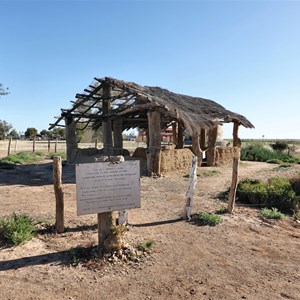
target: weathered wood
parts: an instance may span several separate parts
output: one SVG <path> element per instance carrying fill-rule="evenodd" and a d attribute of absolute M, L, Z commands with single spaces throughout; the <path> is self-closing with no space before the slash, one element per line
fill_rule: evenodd
<path fill-rule="evenodd" d="M 103 146 L 104 154 L 108 155 L 112 155 L 113 151 L 112 129 L 111 118 L 109 117 L 105 117 L 102 123 L 103 137 Z M 106 84 L 103 84 L 103 114 L 106 115 L 111 114 L 111 102 L 110 98 L 111 94 L 111 89 L 110 85 Z"/>
<path fill-rule="evenodd" d="M 95 149 L 99 148 L 98 147 L 98 141 L 99 140 L 95 139 Z"/>
<path fill-rule="evenodd" d="M 198 160 L 198 165 L 201 166 L 202 160 L 202 151 L 200 147 L 199 134 L 198 132 L 194 132 L 192 136 L 192 149 L 193 153 L 197 156 Z"/>
<path fill-rule="evenodd" d="M 55 225 L 56 231 L 61 234 L 64 230 L 64 195 L 62 187 L 62 162 L 61 157 L 57 156 L 53 158 L 53 169 L 54 187 L 56 202 L 56 220 Z"/>
<path fill-rule="evenodd" d="M 186 219 L 190 220 L 191 216 L 192 206 L 193 201 L 193 197 L 197 181 L 197 160 L 198 160 L 197 156 L 193 156 L 191 168 L 189 178 L 189 184 L 188 189 L 186 195 L 186 202 L 183 214 L 183 218 Z"/>
<path fill-rule="evenodd" d="M 150 111 L 147 113 L 148 119 L 149 143 L 147 159 L 147 171 L 149 174 L 153 173 L 159 175 L 160 175 L 160 162 L 161 140 L 161 116 L 160 112 L 156 111 Z"/>
<path fill-rule="evenodd" d="M 173 122 L 172 125 L 173 143 L 175 145 L 179 144 L 178 143 L 178 122 Z"/>
<path fill-rule="evenodd" d="M 18 140 L 16 140 L 15 143 L 15 153 L 17 153 L 18 147 Z"/>
<path fill-rule="evenodd" d="M 8 155 L 12 154 L 11 153 L 11 148 L 12 138 L 9 138 L 8 147 Z"/>
<path fill-rule="evenodd" d="M 184 148 L 184 144 L 185 134 L 183 125 L 180 122 L 178 125 L 178 135 L 177 144 L 176 148 L 178 149 L 182 149 Z"/>
<path fill-rule="evenodd" d="M 214 166 L 215 164 L 216 155 L 216 151 L 215 147 L 217 135 L 217 126 L 216 126 L 209 129 L 208 144 L 208 149 L 206 154 L 207 160 L 207 165 L 210 166 Z"/>
<path fill-rule="evenodd" d="M 111 232 L 111 228 L 113 224 L 112 219 L 112 213 L 110 212 L 107 212 L 103 213 L 99 213 L 97 214 L 98 224 L 98 244 L 100 248 L 102 248 L 104 244 L 105 241 L 110 234 Z"/>
<path fill-rule="evenodd" d="M 55 144 L 55 148 L 54 152 L 57 153 L 58 141 L 58 140 L 56 137 Z"/>
<path fill-rule="evenodd" d="M 35 153 L 36 140 L 34 136 L 33 141 L 33 153 Z"/>
<path fill-rule="evenodd" d="M 205 150 L 206 146 L 206 130 L 205 128 L 201 128 L 200 141 L 200 148 L 203 150 Z"/>
<path fill-rule="evenodd" d="M 51 141 L 49 137 L 48 142 L 48 154 L 50 151 Z"/>
<path fill-rule="evenodd" d="M 75 160 L 77 151 L 78 149 L 78 144 L 76 132 L 76 124 L 72 116 L 68 116 L 65 118 L 66 134 L 66 143 L 67 157 L 67 161 L 68 163 L 72 163 Z"/>
<path fill-rule="evenodd" d="M 229 197 L 228 210 L 229 213 L 233 213 L 235 204 L 236 194 L 237 187 L 238 183 L 239 167 L 240 155 L 240 148 L 238 147 L 234 147 L 233 167 L 232 176 L 232 180 Z"/>
<path fill-rule="evenodd" d="M 124 210 L 125 211 L 119 211 L 118 214 L 118 224 L 116 225 L 127 225 L 128 223 L 128 211 Z"/>
<path fill-rule="evenodd" d="M 113 134 L 114 142 L 114 155 L 117 155 L 122 154 L 123 150 L 123 143 L 122 128 L 123 122 L 122 118 L 117 118 L 119 119 L 114 120 L 113 124 L 113 128 L 114 136 Z"/>

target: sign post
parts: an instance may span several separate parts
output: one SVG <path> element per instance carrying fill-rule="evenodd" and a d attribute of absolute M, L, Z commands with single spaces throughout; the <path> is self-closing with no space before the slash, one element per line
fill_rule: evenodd
<path fill-rule="evenodd" d="M 115 163 L 109 162 L 77 164 L 76 167 L 76 183 L 77 205 L 77 215 L 83 215 L 97 213 L 98 215 L 98 226 L 99 246 L 101 247 L 111 230 L 112 221 L 111 212 L 116 211 L 123 211 L 128 209 L 141 207 L 140 198 L 140 172 L 139 161 L 124 161 L 126 162 Z"/>

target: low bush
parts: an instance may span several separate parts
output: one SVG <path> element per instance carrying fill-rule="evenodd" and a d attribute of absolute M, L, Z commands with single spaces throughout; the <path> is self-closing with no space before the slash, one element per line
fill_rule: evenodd
<path fill-rule="evenodd" d="M 0 238 L 10 245 L 18 245 L 23 243 L 31 239 L 34 235 L 36 231 L 35 228 L 35 224 L 32 219 L 28 216 L 24 214 L 20 215 L 13 214 L 5 219 L 0 219 Z"/>
<path fill-rule="evenodd" d="M 238 185 L 237 190 L 237 197 L 238 201 L 243 203 L 264 206 L 268 208 L 274 207 L 282 211 L 288 212 L 292 212 L 297 204 L 296 193 L 293 191 L 291 182 L 287 178 L 273 177 L 268 180 L 267 182 L 263 182 L 259 180 L 247 179 L 242 180 Z"/>
<path fill-rule="evenodd" d="M 6 157 L 2 159 L 0 159 L 0 163 L 17 164 L 24 164 L 31 163 L 43 160 L 45 157 L 45 155 L 41 152 L 37 152 L 33 153 L 31 152 L 27 152 L 23 151 L 18 153 L 9 155 Z"/>
<path fill-rule="evenodd" d="M 219 215 L 211 213 L 204 212 L 200 212 L 192 216 L 192 221 L 198 225 L 203 226 L 209 225 L 210 226 L 215 226 L 223 222 L 223 220 Z"/>
<path fill-rule="evenodd" d="M 282 219 L 284 218 L 284 214 L 279 211 L 278 209 L 273 207 L 274 208 L 268 209 L 269 208 L 264 208 L 260 211 L 260 215 L 265 218 L 270 219 Z"/>
<path fill-rule="evenodd" d="M 248 161 L 255 161 L 264 162 L 277 163 L 278 161 L 282 162 L 293 163 L 298 163 L 299 161 L 300 160 L 296 158 L 283 153 L 278 151 L 273 151 L 263 147 L 255 145 L 250 145 L 241 149 L 241 160 Z"/>

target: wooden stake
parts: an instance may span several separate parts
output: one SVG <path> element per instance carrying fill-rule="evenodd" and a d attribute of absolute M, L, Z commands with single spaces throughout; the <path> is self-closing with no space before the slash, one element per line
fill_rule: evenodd
<path fill-rule="evenodd" d="M 191 218 L 192 205 L 193 201 L 193 197 L 197 181 L 197 160 L 198 160 L 197 156 L 193 156 L 191 169 L 189 179 L 189 186 L 186 195 L 186 203 L 183 214 L 183 218 L 186 219 L 190 220 Z"/>
<path fill-rule="evenodd" d="M 48 139 L 48 154 L 50 151 L 50 146 L 51 144 L 50 139 Z"/>
<path fill-rule="evenodd" d="M 233 214 L 235 202 L 236 197 L 236 193 L 238 182 L 239 166 L 240 154 L 240 150 L 238 147 L 234 147 L 233 167 L 232 176 L 232 181 L 230 191 L 228 207 L 228 212 Z"/>
<path fill-rule="evenodd" d="M 56 220 L 55 227 L 58 233 L 62 233 L 64 230 L 64 194 L 62 188 L 62 162 L 61 157 L 57 157 L 59 156 L 53 158 L 53 168 L 54 188 L 56 200 Z"/>
<path fill-rule="evenodd" d="M 58 139 L 56 139 L 55 142 L 55 153 L 57 153 Z"/>
<path fill-rule="evenodd" d="M 97 214 L 98 224 L 98 244 L 100 248 L 102 248 L 104 244 L 105 241 L 111 232 L 112 222 L 112 213 L 110 212 L 106 212 L 104 213 L 99 213 Z"/>
<path fill-rule="evenodd" d="M 18 144 L 18 140 L 16 140 L 15 143 L 15 153 L 17 153 L 17 150 L 18 146 L 17 148 Z"/>
<path fill-rule="evenodd" d="M 8 149 L 8 155 L 12 154 L 11 153 L 11 148 L 12 138 L 9 138 Z"/>
<path fill-rule="evenodd" d="M 33 153 L 35 153 L 35 143 L 36 141 L 34 136 L 33 141 Z"/>
<path fill-rule="evenodd" d="M 95 149 L 99 148 L 98 147 L 98 140 L 96 138 L 95 143 Z"/>
<path fill-rule="evenodd" d="M 240 158 L 240 149 L 241 143 L 239 137 L 238 139 L 238 134 L 239 124 L 235 122 L 234 124 L 233 133 L 233 139 L 234 153 L 233 162 L 232 181 L 230 191 L 228 207 L 228 212 L 233 214 L 235 203 L 237 186 L 238 184 L 239 164 Z"/>

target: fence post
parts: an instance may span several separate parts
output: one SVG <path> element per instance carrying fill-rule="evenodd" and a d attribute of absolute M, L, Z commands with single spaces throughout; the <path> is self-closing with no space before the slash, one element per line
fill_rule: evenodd
<path fill-rule="evenodd" d="M 48 140 L 48 154 L 50 151 L 50 137 Z"/>
<path fill-rule="evenodd" d="M 11 146 L 12 138 L 9 138 L 8 149 L 8 155 L 12 154 L 11 153 Z"/>
<path fill-rule="evenodd" d="M 54 188 L 56 200 L 56 220 L 55 227 L 58 233 L 62 233 L 64 230 L 64 194 L 62 188 L 62 162 L 61 157 L 57 156 L 53 158 L 53 168 Z"/>
<path fill-rule="evenodd" d="M 15 153 L 17 153 L 18 140 L 16 138 L 15 145 Z"/>
<path fill-rule="evenodd" d="M 33 153 L 35 153 L 35 136 L 33 139 Z"/>
<path fill-rule="evenodd" d="M 55 144 L 55 153 L 57 153 L 57 149 L 58 139 L 56 137 Z"/>

